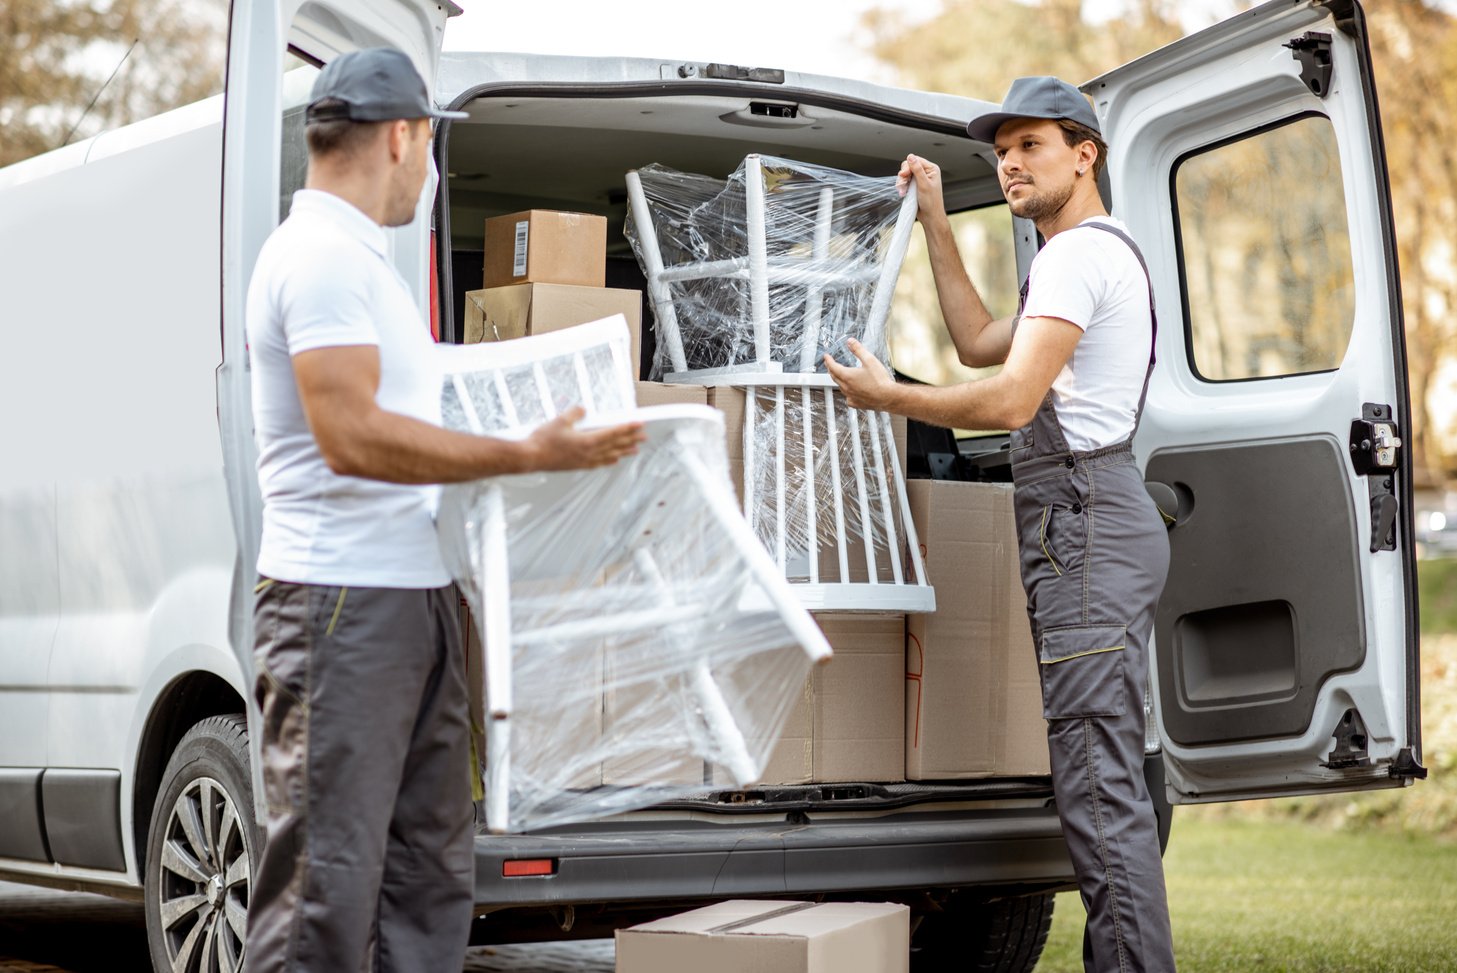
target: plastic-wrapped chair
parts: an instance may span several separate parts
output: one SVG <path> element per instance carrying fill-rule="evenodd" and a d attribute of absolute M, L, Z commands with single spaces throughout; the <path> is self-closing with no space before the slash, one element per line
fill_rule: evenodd
<path fill-rule="evenodd" d="M 823 353 L 847 361 L 846 339 L 853 337 L 886 360 L 885 325 L 895 284 L 916 217 L 915 190 L 899 199 L 892 178 L 870 178 L 782 159 L 750 155 L 727 182 L 653 166 L 628 173 L 629 235 L 646 276 L 656 318 L 659 368 L 666 382 L 742 387 L 746 395 L 744 509 L 752 526 L 806 606 L 814 610 L 924 612 L 935 607 L 906 498 L 900 462 L 888 414 L 851 409 L 822 368 Z"/>
<path fill-rule="evenodd" d="M 437 524 L 447 561 L 470 601 L 483 643 L 487 724 L 486 825 L 492 832 L 537 828 L 616 813 L 703 788 L 704 775 L 669 786 L 661 769 L 688 755 L 721 767 L 743 787 L 756 780 L 812 663 L 829 657 L 829 646 L 742 519 L 728 480 L 721 415 L 701 405 L 635 409 L 626 326 L 621 318 L 503 343 L 442 347 L 442 412 L 447 427 L 480 434 L 519 436 L 574 404 L 585 405 L 588 426 L 642 420 L 648 439 L 637 455 L 597 470 L 500 476 L 445 488 Z M 627 761 L 640 767 L 636 781 L 602 786 L 602 766 Z"/>

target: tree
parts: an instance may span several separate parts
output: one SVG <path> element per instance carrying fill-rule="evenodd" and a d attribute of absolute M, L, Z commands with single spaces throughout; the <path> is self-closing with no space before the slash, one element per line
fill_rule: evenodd
<path fill-rule="evenodd" d="M 1457 19 L 1438 7 L 1440 0 L 1385 0 L 1366 5 L 1392 189 L 1406 321 L 1413 418 L 1407 438 L 1412 445 L 1419 484 L 1457 476 L 1457 418 L 1441 406 L 1443 382 L 1457 387 L 1457 177 L 1457 120 L 1450 107 L 1457 104 Z M 905 84 L 996 100 L 1015 76 L 1052 73 L 1078 83 L 1178 38 L 1185 32 L 1172 2 L 1129 0 L 1119 17 L 1094 25 L 1085 19 L 1082 0 L 945 0 L 942 11 L 928 20 L 911 23 L 890 9 L 873 10 L 864 20 L 874 54 L 896 69 Z M 929 273 L 909 265 L 906 293 L 930 290 Z M 917 339 L 948 344 L 933 305 L 931 327 L 918 328 Z M 906 312 L 923 323 L 928 309 L 908 300 Z M 1295 308 L 1282 315 L 1297 333 L 1303 324 Z M 1249 233 L 1239 244 L 1247 249 L 1260 245 L 1259 234 Z M 920 377 L 943 380 L 957 376 L 950 363 L 940 375 Z M 1245 254 L 1225 254 L 1224 259 L 1238 263 Z M 942 347 L 942 358 L 954 363 L 954 353 Z"/>
<path fill-rule="evenodd" d="M 6 165 L 116 127 L 221 92 L 225 58 L 226 0 L 0 0 L 0 165 Z"/>

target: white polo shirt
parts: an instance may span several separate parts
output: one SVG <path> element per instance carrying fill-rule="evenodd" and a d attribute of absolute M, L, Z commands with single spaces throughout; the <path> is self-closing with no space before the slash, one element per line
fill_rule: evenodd
<path fill-rule="evenodd" d="M 303 189 L 295 194 L 290 214 L 263 245 L 247 294 L 246 317 L 259 478 L 264 507 L 258 573 L 279 580 L 326 585 L 427 589 L 450 583 L 432 523 L 440 488 L 394 484 L 335 474 L 325 463 L 307 423 L 292 370 L 292 355 L 322 347 L 376 345 L 380 356 L 380 380 L 376 401 L 382 409 L 440 425 L 439 382 L 432 338 L 407 286 L 390 261 L 385 230 L 351 204 L 327 192 Z"/>
<path fill-rule="evenodd" d="M 1128 232 L 1125 224 L 1111 217 L 1094 217 L 1049 239 L 1035 257 L 1030 270 L 1028 296 L 1022 311 L 1023 317 L 1054 317 L 1070 322 L 1084 331 L 1071 357 L 1051 386 L 1055 413 L 1071 451 L 1085 451 L 1119 443 L 1133 432 L 1137 407 L 1148 364 L 1152 334 L 1147 277 L 1132 250 L 1116 235 L 1088 227 L 1089 222 L 1102 222 Z"/>

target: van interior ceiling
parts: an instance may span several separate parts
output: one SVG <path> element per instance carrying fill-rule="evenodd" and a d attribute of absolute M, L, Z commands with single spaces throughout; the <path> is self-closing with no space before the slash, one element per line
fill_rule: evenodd
<path fill-rule="evenodd" d="M 914 119 L 888 121 L 868 105 L 866 114 L 777 99 L 767 104 L 739 95 L 676 94 L 646 97 L 556 96 L 551 97 L 481 96 L 464 106 L 471 118 L 451 123 L 448 135 L 446 173 L 453 328 L 445 337 L 458 341 L 464 326 L 464 293 L 482 287 L 483 223 L 489 217 L 531 209 L 567 210 L 605 216 L 608 222 L 606 286 L 645 290 L 646 283 L 623 231 L 627 213 L 626 172 L 653 163 L 723 179 L 751 153 L 775 155 L 872 176 L 892 176 L 908 152 L 924 156 L 941 165 L 948 208 L 953 211 L 1002 200 L 994 169 L 983 155 L 986 146 Z M 652 358 L 651 309 L 643 298 L 643 377 Z M 786 105 L 794 105 L 793 118 L 778 117 Z"/>

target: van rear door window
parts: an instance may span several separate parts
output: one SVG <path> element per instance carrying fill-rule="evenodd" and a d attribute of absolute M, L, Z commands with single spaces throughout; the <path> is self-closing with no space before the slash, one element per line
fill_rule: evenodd
<path fill-rule="evenodd" d="M 1176 164 L 1172 175 L 1175 218 L 1190 361 L 1194 374 L 1210 382 L 1256 379 L 1333 370 L 1340 365 L 1351 335 L 1354 318 L 1354 277 L 1343 181 L 1335 132 L 1328 118 L 1311 113 L 1187 155 Z"/>

